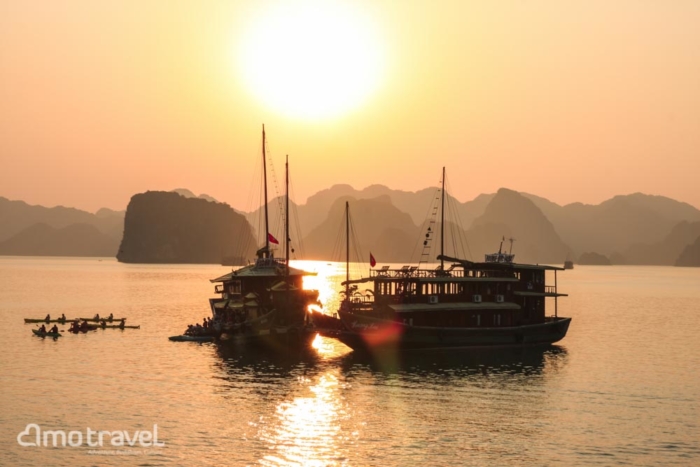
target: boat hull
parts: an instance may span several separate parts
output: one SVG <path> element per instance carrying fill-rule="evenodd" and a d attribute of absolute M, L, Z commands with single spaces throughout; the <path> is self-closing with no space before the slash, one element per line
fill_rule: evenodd
<path fill-rule="evenodd" d="M 105 317 L 102 317 L 98 319 L 92 318 L 79 318 L 80 322 L 81 321 L 93 322 L 98 323 L 103 320 L 108 323 L 112 323 L 116 322 L 118 323 L 122 320 L 126 320 L 126 318 L 114 318 L 110 319 Z"/>
<path fill-rule="evenodd" d="M 123 326 L 119 325 L 112 324 L 108 325 L 97 325 L 97 329 L 140 329 L 140 325 L 127 325 Z"/>
<path fill-rule="evenodd" d="M 193 342 L 212 342 L 215 338 L 212 336 L 197 336 L 180 335 L 176 336 L 170 336 L 169 339 L 170 341 L 181 342 L 186 342 L 184 341 Z"/>
<path fill-rule="evenodd" d="M 72 321 L 68 319 L 65 320 L 59 319 L 51 319 L 47 321 L 46 319 L 29 319 L 25 318 L 24 320 L 25 324 L 34 323 L 55 323 L 64 324 L 68 322 Z"/>
<path fill-rule="evenodd" d="M 50 337 L 55 338 L 63 336 L 59 333 L 46 332 L 42 332 L 38 330 L 33 329 L 32 332 L 36 335 L 40 337 Z"/>
<path fill-rule="evenodd" d="M 340 316 L 346 329 L 338 331 L 320 332 L 324 336 L 336 338 L 349 347 L 356 350 L 461 348 L 476 347 L 501 347 L 531 345 L 546 345 L 554 343 L 564 338 L 571 322 L 571 318 L 548 318 L 544 323 L 509 327 L 450 328 L 444 327 L 422 327 L 405 325 L 398 322 L 379 319 L 352 313 L 341 312 Z"/>
<path fill-rule="evenodd" d="M 275 326 L 271 328 L 251 330 L 246 332 L 232 333 L 225 333 L 221 335 L 220 343 L 225 345 L 240 346 L 256 346 L 281 350 L 310 348 L 313 341 L 318 333 L 316 329 L 312 327 Z"/>

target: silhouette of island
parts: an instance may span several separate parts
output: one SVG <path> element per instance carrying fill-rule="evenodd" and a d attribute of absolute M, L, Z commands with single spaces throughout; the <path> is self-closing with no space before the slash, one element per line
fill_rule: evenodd
<path fill-rule="evenodd" d="M 132 197 L 126 212 L 124 227 L 124 236 L 116 258 L 121 262 L 132 263 L 207 263 L 220 264 L 225 257 L 252 257 L 255 250 L 255 244 L 249 224 L 227 204 L 213 202 L 197 198 L 188 198 L 174 192 L 149 191 Z"/>
<path fill-rule="evenodd" d="M 586 252 L 581 254 L 578 260 L 578 264 L 583 265 L 611 265 L 610 259 L 604 255 L 594 252 Z"/>
<path fill-rule="evenodd" d="M 692 267 L 700 267 L 700 236 L 695 241 L 695 242 L 685 247 L 675 262 L 675 266 Z"/>

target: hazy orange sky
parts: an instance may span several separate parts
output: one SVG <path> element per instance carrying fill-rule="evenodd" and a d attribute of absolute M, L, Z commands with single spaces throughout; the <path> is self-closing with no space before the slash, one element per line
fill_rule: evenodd
<path fill-rule="evenodd" d="M 437 185 L 444 164 L 453 195 L 463 202 L 504 187 L 536 194 L 561 204 L 573 202 L 598 203 L 617 194 L 640 192 L 666 196 L 700 206 L 700 1 L 603 0 L 571 1 L 407 1 L 357 0 L 351 2 L 185 1 L 1 1 L 0 5 L 0 196 L 48 206 L 63 205 L 94 211 L 101 207 L 124 209 L 133 193 L 184 187 L 248 211 L 260 164 L 260 124 L 266 123 L 271 154 L 280 180 L 284 155 L 289 153 L 295 200 L 302 204 L 309 195 L 342 182 L 360 189 L 373 183 L 410 191 Z"/>

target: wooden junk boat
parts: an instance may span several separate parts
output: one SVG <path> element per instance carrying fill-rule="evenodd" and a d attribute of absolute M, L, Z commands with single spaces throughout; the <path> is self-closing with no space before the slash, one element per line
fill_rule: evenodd
<path fill-rule="evenodd" d="M 213 322 L 220 327 L 210 331 L 222 341 L 250 344 L 264 344 L 282 348 L 299 345 L 309 347 L 317 333 L 308 319 L 308 307 L 313 304 L 318 305 L 319 292 L 315 290 L 304 290 L 303 285 L 303 277 L 317 274 L 290 267 L 289 262 L 289 196 L 288 163 L 286 163 L 286 176 L 285 255 L 285 259 L 276 258 L 269 244 L 278 242 L 269 232 L 268 222 L 267 181 L 265 165 L 265 132 L 263 126 L 263 154 L 265 231 L 265 245 L 257 251 L 255 262 L 211 280 L 219 297 L 209 299 Z"/>
<path fill-rule="evenodd" d="M 517 346 L 535 344 L 550 344 L 565 338 L 572 318 L 558 317 L 557 298 L 567 295 L 558 292 L 556 275 L 561 267 L 515 263 L 511 239 L 511 252 L 503 253 L 503 241 L 497 253 L 485 255 L 484 262 L 474 262 L 443 255 L 443 240 L 440 244 L 439 266 L 430 268 L 407 266 L 392 269 L 388 266 L 369 270 L 369 277 L 344 281 L 345 295 L 337 313 L 342 325 L 333 330 L 322 331 L 323 335 L 336 338 L 353 349 L 377 350 L 388 349 L 418 349 L 486 346 Z M 545 302 L 547 298 L 554 298 L 554 315 L 547 316 Z M 553 285 L 547 285 L 548 273 L 553 279 Z M 350 221 L 346 203 L 346 223 Z M 444 170 L 442 192 L 444 193 Z M 440 222 L 444 226 L 444 215 Z"/>

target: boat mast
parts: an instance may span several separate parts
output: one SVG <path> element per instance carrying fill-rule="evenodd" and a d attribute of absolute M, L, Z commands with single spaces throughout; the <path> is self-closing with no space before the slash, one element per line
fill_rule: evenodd
<path fill-rule="evenodd" d="M 266 161 L 266 145 L 265 128 L 263 123 L 262 130 L 262 148 L 263 166 L 264 188 L 264 202 L 265 224 L 265 251 L 268 258 L 270 255 L 269 226 L 268 213 L 268 201 L 267 184 Z"/>
<path fill-rule="evenodd" d="M 445 189 L 445 167 L 443 167 L 442 179 L 441 206 L 441 230 L 440 253 L 440 270 L 444 270 L 444 262 L 443 258 L 444 254 L 444 217 Z"/>
<path fill-rule="evenodd" d="M 286 154 L 285 165 L 285 237 L 285 302 L 287 309 L 289 309 L 290 301 L 289 293 L 290 295 L 289 274 L 290 270 L 289 261 L 289 245 L 290 241 L 289 234 L 289 179 L 288 156 Z"/>
<path fill-rule="evenodd" d="M 289 272 L 290 248 L 289 241 L 290 243 L 289 232 L 289 177 L 288 158 L 287 154 L 285 162 L 285 184 L 286 188 L 285 199 L 285 246 L 286 278 L 288 282 Z"/>
<path fill-rule="evenodd" d="M 349 229 L 349 203 L 350 202 L 346 201 L 345 209 L 346 221 L 346 291 L 346 299 L 350 300 L 349 299 L 349 287 L 350 289 L 349 282 L 349 261 L 350 249 L 349 242 L 350 244 Z"/>

